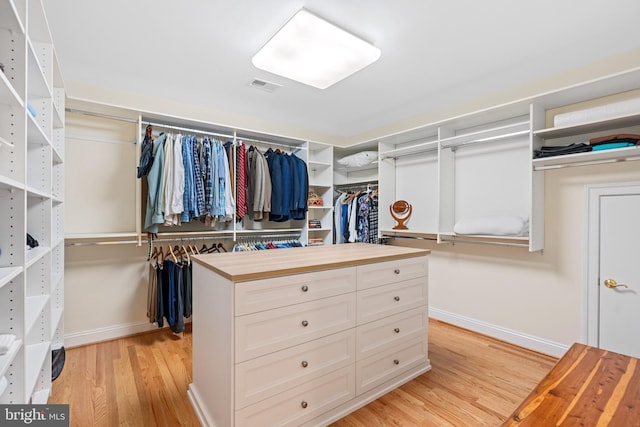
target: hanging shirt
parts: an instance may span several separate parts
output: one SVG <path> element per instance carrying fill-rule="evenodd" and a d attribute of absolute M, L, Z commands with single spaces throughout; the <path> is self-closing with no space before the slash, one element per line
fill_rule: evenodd
<path fill-rule="evenodd" d="M 180 220 L 184 223 L 190 222 L 191 218 L 191 214 L 194 210 L 195 202 L 195 196 L 193 158 L 192 139 L 190 136 L 184 136 L 182 140 L 182 148 L 184 171 L 185 175 L 184 184 L 183 207 L 183 212 Z"/>
<path fill-rule="evenodd" d="M 247 213 L 246 180 L 246 150 L 244 142 L 240 142 L 236 151 L 236 184 L 237 206 L 236 214 L 239 222 Z"/>
<path fill-rule="evenodd" d="M 172 225 L 171 204 L 173 196 L 174 178 L 174 147 L 173 143 L 174 137 L 173 135 L 166 135 L 164 151 L 165 155 L 163 173 L 163 181 L 164 187 L 162 193 L 161 203 L 164 220 L 164 225 L 168 226 Z"/>
<path fill-rule="evenodd" d="M 235 201 L 232 194 L 232 182 L 230 176 L 229 162 L 227 156 L 226 150 L 223 150 L 222 154 L 223 154 L 225 160 L 224 165 L 224 175 L 225 179 L 224 184 L 224 189 L 225 211 L 224 221 L 231 221 L 235 212 Z"/>
<path fill-rule="evenodd" d="M 191 218 L 196 218 L 204 214 L 205 208 L 203 175 L 202 174 L 200 164 L 200 149 L 201 145 L 194 136 L 192 139 L 193 161 L 194 171 L 195 193 L 195 202 L 194 211 Z"/>
<path fill-rule="evenodd" d="M 343 231 L 342 216 L 342 207 L 347 194 L 342 193 L 344 194 L 340 194 L 336 200 L 334 207 L 334 238 L 335 244 L 340 244 L 345 242 Z"/>
<path fill-rule="evenodd" d="M 205 214 L 211 215 L 214 195 L 213 183 L 212 144 L 211 140 L 209 138 L 205 138 L 202 145 L 203 159 L 204 194 L 205 196 Z"/>
<path fill-rule="evenodd" d="M 358 211 L 357 205 L 358 197 L 353 197 L 353 198 L 350 204 L 349 211 L 349 224 L 348 228 L 349 230 L 349 234 L 348 243 L 355 243 L 357 236 L 356 228 L 357 220 L 357 209 Z"/>
<path fill-rule="evenodd" d="M 164 219 L 160 202 L 163 189 L 162 176 L 164 168 L 164 144 L 166 136 L 163 132 L 153 143 L 154 161 L 150 169 L 147 177 L 148 187 L 148 196 L 145 217 L 145 230 L 151 233 L 158 233 L 158 225 L 163 223 Z"/>
<path fill-rule="evenodd" d="M 308 211 L 308 203 L 309 183 L 307 166 L 305 162 L 294 154 L 291 154 L 292 164 L 296 169 L 296 175 L 295 177 L 296 181 L 293 192 L 293 208 L 291 214 L 292 219 L 297 220 L 304 220 L 306 216 L 306 212 Z"/>
<path fill-rule="evenodd" d="M 212 160 L 214 161 L 215 165 L 213 169 L 212 179 L 213 185 L 213 199 L 211 215 L 218 218 L 222 219 L 226 216 L 225 201 L 225 164 L 226 158 L 224 154 L 224 149 L 220 141 L 215 140 L 212 146 L 212 150 L 215 154 Z"/>
<path fill-rule="evenodd" d="M 173 162 L 173 191 L 170 204 L 171 224 L 174 225 L 181 225 L 180 217 L 184 209 L 184 200 L 183 202 L 185 183 L 185 178 L 184 165 L 182 151 L 182 135 L 177 134 L 173 142 L 174 151 Z"/>

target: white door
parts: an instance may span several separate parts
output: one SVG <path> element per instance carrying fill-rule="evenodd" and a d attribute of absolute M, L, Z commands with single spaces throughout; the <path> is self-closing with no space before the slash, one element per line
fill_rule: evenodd
<path fill-rule="evenodd" d="M 599 314 L 598 347 L 640 358 L 640 196 L 637 187 L 630 194 L 600 195 L 599 224 L 599 277 L 598 286 Z"/>

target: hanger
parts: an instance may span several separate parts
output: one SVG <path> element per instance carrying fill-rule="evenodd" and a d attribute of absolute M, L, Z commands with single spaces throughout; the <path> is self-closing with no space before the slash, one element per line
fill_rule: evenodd
<path fill-rule="evenodd" d="M 206 243 L 203 243 L 202 247 L 199 251 L 199 253 L 203 253 L 203 254 L 208 252 L 209 248 L 206 245 Z"/>
<path fill-rule="evenodd" d="M 172 259 L 173 259 L 174 263 L 177 263 L 177 258 L 171 245 L 168 245 L 167 247 L 167 251 L 165 254 L 165 256 L 171 255 Z"/>
<path fill-rule="evenodd" d="M 187 263 L 189 263 L 191 262 L 189 254 L 187 250 L 183 244 L 181 248 L 183 253 L 185 257 L 186 255 Z"/>

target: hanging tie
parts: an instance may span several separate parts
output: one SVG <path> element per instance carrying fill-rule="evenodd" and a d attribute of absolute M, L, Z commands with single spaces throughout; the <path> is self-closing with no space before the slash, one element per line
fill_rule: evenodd
<path fill-rule="evenodd" d="M 237 165 L 236 169 L 237 173 L 236 186 L 237 213 L 238 221 L 241 221 L 247 212 L 246 195 L 246 158 L 245 145 L 242 141 L 237 148 Z"/>

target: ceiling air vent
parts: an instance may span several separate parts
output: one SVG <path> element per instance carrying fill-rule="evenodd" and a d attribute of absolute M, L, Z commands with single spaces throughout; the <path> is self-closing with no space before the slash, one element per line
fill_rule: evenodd
<path fill-rule="evenodd" d="M 270 92 L 272 92 L 277 89 L 281 87 L 281 85 L 263 80 L 255 78 L 249 82 L 248 86 L 265 91 Z"/>

